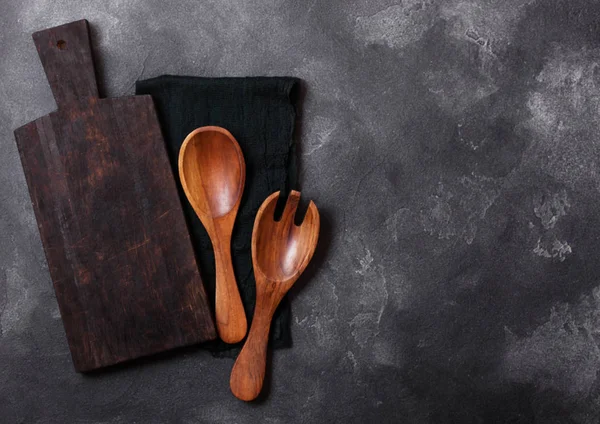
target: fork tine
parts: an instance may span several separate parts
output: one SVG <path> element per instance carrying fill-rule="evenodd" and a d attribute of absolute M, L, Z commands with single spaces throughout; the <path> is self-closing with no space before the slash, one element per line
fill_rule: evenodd
<path fill-rule="evenodd" d="M 311 200 L 309 203 L 303 222 L 299 225 L 302 225 L 305 221 L 309 220 L 310 224 L 319 226 L 320 220 L 320 215 L 317 207 L 315 203 Z"/>
<path fill-rule="evenodd" d="M 292 189 L 288 196 L 283 213 L 283 216 L 289 216 L 293 222 L 300 200 L 301 193 Z"/>

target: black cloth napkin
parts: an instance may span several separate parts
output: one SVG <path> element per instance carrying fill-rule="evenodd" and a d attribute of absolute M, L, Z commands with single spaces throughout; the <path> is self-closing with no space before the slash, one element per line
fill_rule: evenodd
<path fill-rule="evenodd" d="M 162 76 L 136 82 L 136 95 L 148 94 L 153 97 L 188 225 L 201 275 L 214 306 L 215 273 L 214 256 L 210 240 L 204 228 L 187 200 L 179 181 L 178 158 L 180 148 L 186 136 L 197 127 L 212 125 L 224 127 L 229 130 L 239 143 L 246 163 L 246 183 L 232 238 L 233 265 L 249 324 L 252 318 L 255 304 L 255 284 L 251 256 L 251 238 L 254 219 L 261 204 L 269 195 L 278 190 L 287 191 L 295 186 L 296 180 L 295 150 L 292 136 L 295 123 L 295 105 L 299 83 L 299 79 L 288 77 L 214 78 L 174 76 Z M 289 301 L 284 298 L 273 319 L 270 336 L 271 348 L 289 347 L 291 343 Z M 230 345 L 218 340 L 205 345 L 218 356 L 225 356 L 238 350 L 239 345 Z"/>

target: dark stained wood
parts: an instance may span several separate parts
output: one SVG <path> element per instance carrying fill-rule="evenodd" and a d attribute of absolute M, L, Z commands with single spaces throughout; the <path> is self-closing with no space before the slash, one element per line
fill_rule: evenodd
<path fill-rule="evenodd" d="M 57 110 L 16 130 L 15 135 L 73 360 L 76 371 L 86 371 L 173 348 L 216 338 L 216 334 L 204 288 L 201 282 L 151 96 L 99 99 L 94 70 L 87 21 L 82 20 L 35 33 L 33 38 L 58 106 Z"/>
<path fill-rule="evenodd" d="M 215 302 L 215 313 L 217 329 L 221 339 L 227 343 L 237 343 L 245 337 L 247 330 L 247 320 L 236 281 L 231 259 L 231 238 L 235 220 L 239 207 L 245 184 L 245 164 L 241 149 L 233 136 L 224 128 L 213 126 L 197 128 L 187 136 L 181 148 L 179 158 L 179 170 L 181 183 L 188 199 L 206 230 L 212 242 L 215 258 L 216 279 Z"/>
<path fill-rule="evenodd" d="M 315 204 L 311 201 L 301 226 L 294 225 L 295 214 L 300 200 L 300 192 L 291 191 L 281 218 L 277 223 L 274 218 L 279 192 L 274 193 L 265 200 L 258 212 L 254 224 L 252 240 L 252 255 L 256 284 L 256 305 L 248 337 L 233 367 L 230 379 L 230 389 L 237 398 L 246 401 L 254 400 L 259 394 L 262 388 L 265 372 L 268 336 L 273 315 L 282 298 L 297 280 L 312 258 L 317 244 L 320 226 L 319 212 Z"/>

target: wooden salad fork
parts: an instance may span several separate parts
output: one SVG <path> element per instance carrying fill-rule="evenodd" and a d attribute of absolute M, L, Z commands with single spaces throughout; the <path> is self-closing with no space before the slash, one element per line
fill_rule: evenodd
<path fill-rule="evenodd" d="M 255 219 L 252 238 L 252 257 L 256 283 L 256 303 L 253 319 L 247 340 L 234 365 L 230 379 L 230 387 L 233 394 L 241 400 L 248 401 L 255 399 L 261 391 L 265 374 L 267 347 L 272 317 L 281 300 L 297 280 L 313 256 L 317 243 L 320 225 L 319 211 L 311 200 L 303 221 L 300 225 L 294 225 L 295 215 L 300 199 L 300 192 L 291 191 L 281 218 L 275 222 L 274 215 L 280 192 L 270 195 L 262 204 Z"/>

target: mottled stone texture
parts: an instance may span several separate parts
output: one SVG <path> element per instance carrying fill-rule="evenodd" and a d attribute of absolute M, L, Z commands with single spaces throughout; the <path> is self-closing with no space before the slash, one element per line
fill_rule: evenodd
<path fill-rule="evenodd" d="M 14 1 L 0 0 L 0 55 L 0 414 L 2 422 L 144 423 L 365 422 L 445 423 L 600 423 L 600 215 L 600 114 L 600 3 L 590 0 L 491 0 L 231 1 Z M 89 377 L 74 374 L 12 131 L 55 108 L 30 35 L 33 31 L 85 17 L 90 21 L 105 95 L 132 94 L 135 80 L 167 73 L 210 76 L 291 75 L 304 79 L 306 88 L 299 139 L 302 192 L 317 202 L 322 214 L 322 238 L 314 262 L 292 296 L 294 348 L 274 353 L 269 394 L 253 407 L 233 399 L 227 386 L 232 359 L 214 359 L 201 350 L 189 349 Z"/>

